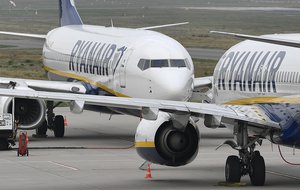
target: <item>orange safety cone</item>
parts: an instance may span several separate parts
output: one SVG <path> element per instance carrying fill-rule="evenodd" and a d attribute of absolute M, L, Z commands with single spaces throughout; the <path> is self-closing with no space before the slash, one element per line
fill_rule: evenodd
<path fill-rule="evenodd" d="M 68 126 L 68 122 L 66 116 L 64 116 L 64 126 Z"/>
<path fill-rule="evenodd" d="M 150 165 L 149 163 L 146 171 L 146 175 L 145 178 L 147 179 L 151 179 L 152 177 L 151 172 Z"/>

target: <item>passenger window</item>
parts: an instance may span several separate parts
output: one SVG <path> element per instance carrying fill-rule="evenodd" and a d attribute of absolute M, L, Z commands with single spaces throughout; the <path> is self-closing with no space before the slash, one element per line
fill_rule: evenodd
<path fill-rule="evenodd" d="M 284 82 L 287 82 L 287 72 L 284 72 Z"/>
<path fill-rule="evenodd" d="M 295 72 L 292 72 L 292 83 L 294 83 L 295 79 Z"/>
<path fill-rule="evenodd" d="M 174 60 L 170 60 L 170 66 L 173 67 L 186 67 L 185 62 L 184 60 L 180 59 L 172 59 Z"/>
<path fill-rule="evenodd" d="M 169 63 L 168 60 L 151 60 L 151 67 L 169 67 Z"/>

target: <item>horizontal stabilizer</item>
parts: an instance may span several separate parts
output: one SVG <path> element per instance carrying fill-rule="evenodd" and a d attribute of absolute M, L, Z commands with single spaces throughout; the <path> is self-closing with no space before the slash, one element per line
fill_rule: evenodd
<path fill-rule="evenodd" d="M 272 44 L 281 45 L 292 47 L 300 48 L 300 41 L 287 40 L 283 39 L 272 38 L 268 37 L 260 36 L 248 35 L 242 34 L 232 33 L 217 31 L 210 31 L 210 33 L 215 34 L 223 35 L 226 36 L 233 37 L 241 39 L 251 40 L 256 41 L 268 43 Z"/>
<path fill-rule="evenodd" d="M 147 27 L 139 28 L 136 29 L 146 30 L 149 30 L 159 28 L 169 27 L 174 26 L 185 25 L 190 23 L 188 22 L 185 22 L 181 23 L 177 23 L 169 24 L 161 25 Z"/>

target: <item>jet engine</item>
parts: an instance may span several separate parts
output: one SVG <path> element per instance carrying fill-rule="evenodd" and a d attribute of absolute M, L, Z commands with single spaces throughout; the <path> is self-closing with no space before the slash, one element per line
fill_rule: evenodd
<path fill-rule="evenodd" d="M 174 122 L 169 114 L 165 112 L 159 112 L 158 117 L 155 121 L 145 120 L 147 119 L 142 119 L 137 129 L 135 137 L 136 145 L 136 149 L 139 155 L 144 159 L 150 162 L 162 165 L 173 166 L 180 166 L 185 165 L 191 162 L 197 156 L 198 150 L 199 138 L 200 140 L 198 129 L 194 121 L 190 118 L 186 125 L 181 128 L 175 127 Z"/>
<path fill-rule="evenodd" d="M 45 116 L 46 108 L 45 102 L 42 100 L 25 99 L 19 98 L 15 98 L 15 118 L 19 123 L 19 129 L 29 130 L 39 128 L 45 120 Z M 0 112 L 7 113 L 11 113 L 12 111 L 12 98 L 8 97 L 0 97 L 0 105 L 1 109 Z"/>

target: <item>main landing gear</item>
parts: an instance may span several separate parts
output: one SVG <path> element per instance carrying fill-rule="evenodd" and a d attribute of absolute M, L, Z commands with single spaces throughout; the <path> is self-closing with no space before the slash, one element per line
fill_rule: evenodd
<path fill-rule="evenodd" d="M 251 182 L 252 186 L 263 186 L 265 183 L 265 165 L 264 158 L 260 155 L 259 151 L 254 151 L 256 144 L 257 143 L 261 144 L 262 141 L 257 137 L 249 137 L 248 135 L 247 124 L 239 124 L 236 128 L 234 135 L 236 136 L 236 143 L 232 141 L 227 141 L 223 144 L 228 144 L 234 149 L 239 151 L 239 156 L 232 155 L 228 157 L 226 161 L 225 172 L 226 182 L 232 183 L 236 183 L 240 182 L 242 176 L 249 175 Z"/>
<path fill-rule="evenodd" d="M 46 115 L 47 119 L 40 127 L 36 129 L 36 132 L 37 136 L 42 137 L 46 137 L 47 129 L 53 130 L 54 132 L 55 137 L 60 138 L 64 137 L 65 127 L 64 121 L 64 117 L 61 115 L 55 115 L 53 111 L 55 107 L 56 107 L 60 104 L 59 103 L 55 105 L 53 101 L 48 101 L 47 104 L 47 111 Z"/>

